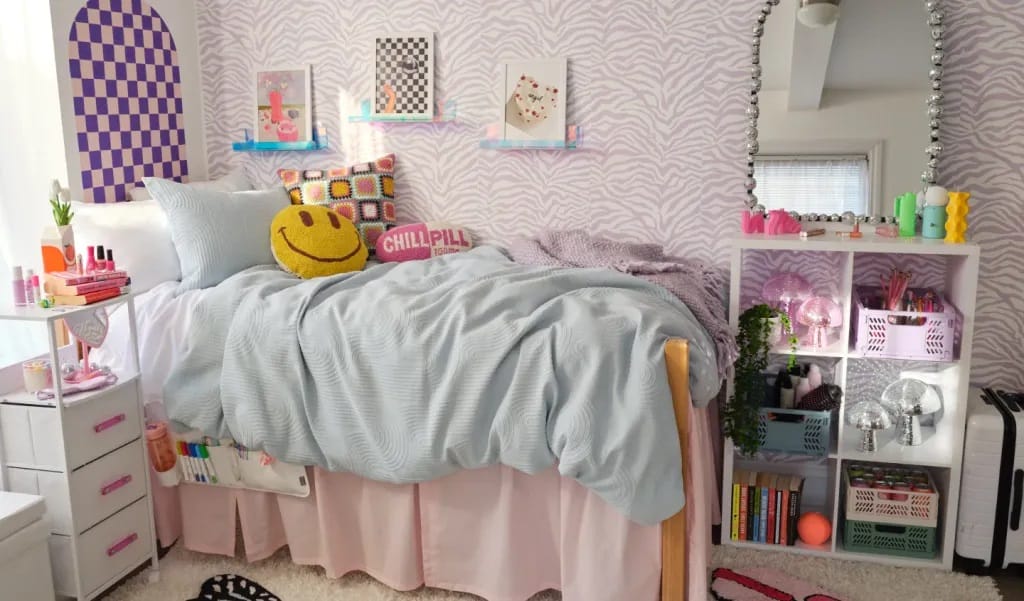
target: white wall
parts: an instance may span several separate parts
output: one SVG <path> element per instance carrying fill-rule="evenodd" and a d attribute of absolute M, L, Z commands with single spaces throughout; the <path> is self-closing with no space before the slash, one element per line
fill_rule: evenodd
<path fill-rule="evenodd" d="M 788 111 L 786 91 L 764 91 L 760 96 L 760 116 L 758 123 L 761 153 L 771 153 L 782 147 L 788 153 L 801 142 L 814 143 L 815 149 L 828 142 L 864 142 L 866 151 L 874 142 L 882 141 L 882 207 L 877 212 L 891 215 L 893 199 L 904 192 L 920 190 L 920 174 L 924 170 L 926 157 L 924 150 L 929 142 L 929 133 L 925 91 L 891 91 L 857 92 L 825 90 L 821 108 L 816 111 Z"/>
<path fill-rule="evenodd" d="M 40 233 L 51 218 L 48 201 L 51 179 L 66 180 L 66 167 L 56 82 L 53 75 L 55 62 L 50 33 L 50 15 L 47 3 L 36 0 L 3 0 L 4 13 L 0 23 L 0 88 L 6 92 L 0 95 L 0 175 L 0 256 L 0 305 L 12 302 L 10 265 L 19 265 L 41 271 Z M 3 321 L 0 328 L 0 367 L 26 357 L 47 346 L 42 329 Z"/>

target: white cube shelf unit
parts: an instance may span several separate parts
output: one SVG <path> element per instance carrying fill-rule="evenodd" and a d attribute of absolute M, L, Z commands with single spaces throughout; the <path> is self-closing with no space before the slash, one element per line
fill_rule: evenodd
<path fill-rule="evenodd" d="M 782 270 L 801 273 L 815 286 L 817 295 L 831 296 L 842 305 L 843 325 L 837 330 L 834 341 L 824 348 L 806 347 L 802 341 L 796 353 L 800 360 L 817 362 L 832 368 L 832 380 L 843 388 L 843 405 L 835 417 L 828 455 L 817 457 L 762 451 L 749 458 L 738 453 L 729 438 L 725 443 L 722 498 L 723 544 L 759 549 L 907 566 L 952 570 L 967 404 L 980 248 L 974 244 L 953 244 L 919 238 L 884 238 L 868 233 L 862 239 L 842 240 L 830 233 L 803 241 L 796 235 L 745 235 L 733 239 L 731 255 L 730 323 L 735 330 L 741 312 L 760 301 L 762 283 L 771 275 Z M 925 468 L 933 475 L 940 495 L 937 552 L 933 558 L 925 559 L 844 550 L 842 535 L 845 518 L 842 470 L 853 463 L 872 463 Z M 879 275 L 887 275 L 893 267 L 913 272 L 911 287 L 926 287 L 941 291 L 962 315 L 959 343 L 952 361 L 925 361 L 866 357 L 856 350 L 852 322 L 855 286 L 879 286 Z M 802 511 L 819 511 L 830 518 L 834 529 L 831 539 L 820 547 L 800 542 L 787 546 L 730 540 L 733 468 L 784 474 L 799 474 L 805 477 Z M 858 450 L 860 432 L 844 423 L 847 406 L 865 399 L 877 400 L 885 385 L 902 376 L 919 377 L 939 388 L 944 404 L 941 416 L 923 428 L 924 442 L 918 446 L 903 446 L 894 440 L 894 430 L 879 433 L 879 450 L 869 454 Z M 789 350 L 784 343 L 772 351 L 780 360 Z"/>

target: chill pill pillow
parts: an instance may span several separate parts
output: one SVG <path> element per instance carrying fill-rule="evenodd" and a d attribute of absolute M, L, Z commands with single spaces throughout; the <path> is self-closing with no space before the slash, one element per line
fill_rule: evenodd
<path fill-rule="evenodd" d="M 291 205 L 278 212 L 272 221 L 270 231 L 272 252 L 278 264 L 287 271 L 305 279 L 361 270 L 365 265 L 368 257 L 368 251 L 354 224 L 326 207 L 313 205 Z"/>
<path fill-rule="evenodd" d="M 440 222 L 429 222 L 400 226 L 387 231 L 376 240 L 376 257 L 383 262 L 397 262 L 424 259 L 468 250 L 472 248 L 472 238 L 468 231 L 460 227 Z"/>

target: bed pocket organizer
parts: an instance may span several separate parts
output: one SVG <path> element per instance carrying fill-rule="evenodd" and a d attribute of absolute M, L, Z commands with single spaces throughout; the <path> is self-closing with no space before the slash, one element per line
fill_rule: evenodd
<path fill-rule="evenodd" d="M 922 298 L 930 294 L 939 301 L 935 304 L 939 310 L 927 311 L 897 311 L 875 308 L 881 306 L 881 289 L 876 287 L 857 287 L 854 307 L 855 349 L 860 356 L 915 360 L 952 361 L 957 357 L 962 318 L 958 310 L 945 298 L 929 290 L 912 289 L 915 298 Z"/>
<path fill-rule="evenodd" d="M 309 496 L 310 488 L 306 467 L 279 461 L 260 451 L 251 450 L 229 439 L 214 440 L 203 436 L 199 432 L 174 433 L 173 442 L 175 461 L 172 468 L 166 469 L 166 465 L 152 465 L 156 470 L 158 483 L 164 486 L 175 486 L 182 483 L 206 486 L 216 486 L 285 494 L 302 497 Z"/>

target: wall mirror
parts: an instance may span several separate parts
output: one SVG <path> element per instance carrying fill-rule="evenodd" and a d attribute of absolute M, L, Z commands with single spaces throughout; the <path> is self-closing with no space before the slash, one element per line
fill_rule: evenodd
<path fill-rule="evenodd" d="M 938 0 L 765 0 L 752 27 L 750 103 L 748 107 L 746 205 L 755 210 L 786 209 L 804 221 L 885 222 L 893 212 L 893 198 L 909 191 L 917 192 L 935 181 L 940 145 L 943 14 Z"/>

